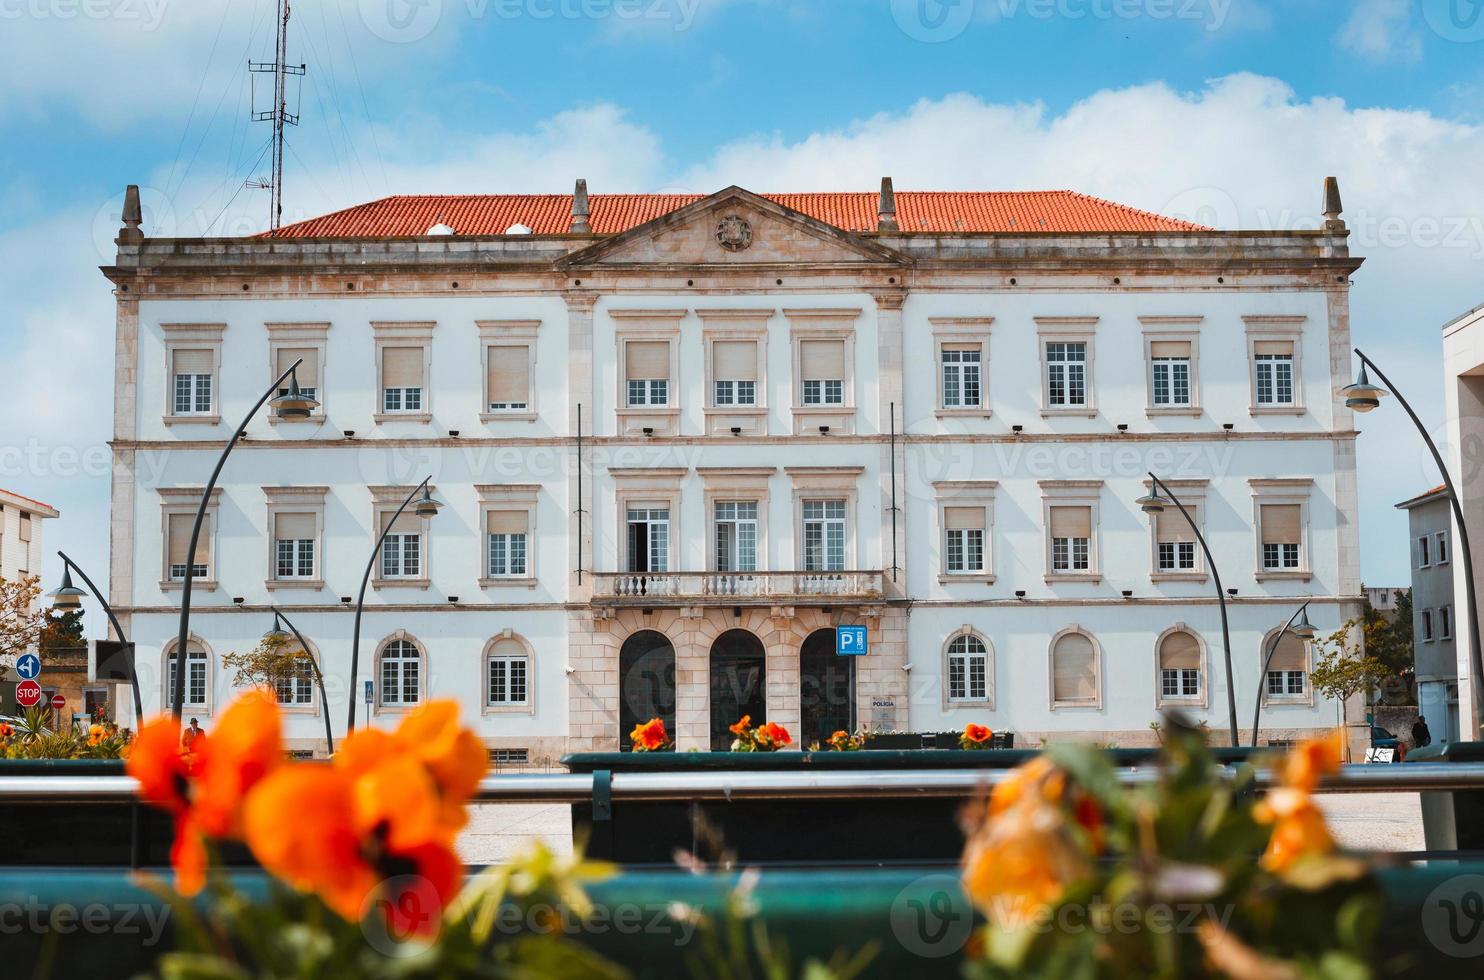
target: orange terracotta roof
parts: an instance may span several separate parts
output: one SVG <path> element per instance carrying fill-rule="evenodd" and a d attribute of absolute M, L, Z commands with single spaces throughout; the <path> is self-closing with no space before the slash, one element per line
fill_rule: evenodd
<path fill-rule="evenodd" d="M 1015 192 L 896 192 L 898 222 L 904 232 L 950 233 L 961 232 L 1035 233 L 1040 232 L 1150 232 L 1210 230 L 1200 226 L 1068 190 Z M 459 236 L 496 236 L 521 223 L 538 235 L 566 234 L 570 225 L 571 195 L 398 195 L 282 227 L 276 237 L 370 238 L 423 236 L 438 222 L 452 227 Z M 626 231 L 703 198 L 692 194 L 597 194 L 590 196 L 590 224 L 597 235 L 608 235 Z M 769 199 L 846 231 L 875 231 L 877 222 L 878 194 L 870 192 L 766 194 Z"/>
<path fill-rule="evenodd" d="M 1408 509 L 1419 504 L 1430 501 L 1441 494 L 1445 494 L 1447 489 L 1446 484 L 1440 484 L 1423 493 L 1403 501 L 1395 506 L 1398 509 Z"/>
<path fill-rule="evenodd" d="M 23 505 L 32 505 L 37 513 L 47 516 L 49 511 L 51 516 L 55 516 L 58 512 L 53 506 L 18 493 L 0 488 L 0 494 L 23 502 Z"/>

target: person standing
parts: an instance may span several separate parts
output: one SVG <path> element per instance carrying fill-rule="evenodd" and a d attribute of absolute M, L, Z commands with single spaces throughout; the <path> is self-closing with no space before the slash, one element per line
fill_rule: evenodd
<path fill-rule="evenodd" d="M 196 749 L 198 741 L 204 738 L 205 733 L 201 728 L 197 718 L 192 717 L 187 728 L 182 734 L 182 751 L 189 753 Z"/>
<path fill-rule="evenodd" d="M 1419 716 L 1412 726 L 1412 734 L 1414 747 L 1419 748 L 1429 745 L 1431 741 L 1431 734 L 1424 717 Z"/>

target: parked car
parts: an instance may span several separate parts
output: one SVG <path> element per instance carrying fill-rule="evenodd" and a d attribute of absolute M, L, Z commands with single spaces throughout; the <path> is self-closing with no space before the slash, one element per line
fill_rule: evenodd
<path fill-rule="evenodd" d="M 1396 749 L 1400 747 L 1401 741 L 1394 733 L 1380 726 L 1372 724 L 1371 729 L 1371 743 L 1374 748 L 1389 748 Z"/>

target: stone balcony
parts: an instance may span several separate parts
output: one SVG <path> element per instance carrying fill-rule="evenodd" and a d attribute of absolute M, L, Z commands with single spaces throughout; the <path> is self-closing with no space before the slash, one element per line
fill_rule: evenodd
<path fill-rule="evenodd" d="M 812 571 L 597 573 L 593 576 L 592 604 L 596 606 L 617 607 L 805 605 L 818 606 L 878 603 L 884 599 L 884 571 Z"/>

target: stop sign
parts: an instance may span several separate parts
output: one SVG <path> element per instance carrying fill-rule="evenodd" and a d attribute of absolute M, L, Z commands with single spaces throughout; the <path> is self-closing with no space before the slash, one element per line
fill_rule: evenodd
<path fill-rule="evenodd" d="M 42 691 L 39 684 L 33 680 L 25 680 L 16 686 L 16 701 L 22 707 L 30 708 L 40 703 L 42 699 Z"/>
<path fill-rule="evenodd" d="M 64 696 L 59 693 L 55 693 L 50 700 L 51 707 L 56 710 L 60 710 L 66 705 L 66 700 Z"/>

